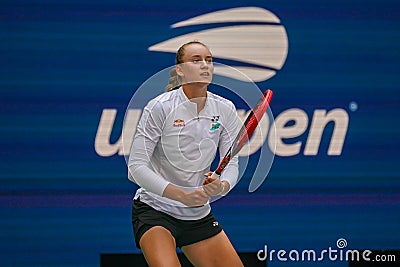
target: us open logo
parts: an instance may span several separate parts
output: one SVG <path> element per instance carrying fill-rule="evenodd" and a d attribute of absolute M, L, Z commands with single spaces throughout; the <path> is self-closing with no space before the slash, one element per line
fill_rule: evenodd
<path fill-rule="evenodd" d="M 239 80 L 246 81 L 235 69 L 247 75 L 252 81 L 257 82 L 264 81 L 274 76 L 278 70 L 282 68 L 286 60 L 288 52 L 288 40 L 285 28 L 280 23 L 280 19 L 273 13 L 265 9 L 257 7 L 240 7 L 213 12 L 195 17 L 174 24 L 170 27 L 175 28 L 199 25 L 214 24 L 230 24 L 225 26 L 218 26 L 208 29 L 194 32 L 172 38 L 149 47 L 149 51 L 175 53 L 182 44 L 194 40 L 199 40 L 211 47 L 214 58 L 218 59 L 229 60 L 231 68 L 222 65 L 215 67 L 214 73 L 220 75 Z M 234 23 L 238 25 L 232 25 Z"/>

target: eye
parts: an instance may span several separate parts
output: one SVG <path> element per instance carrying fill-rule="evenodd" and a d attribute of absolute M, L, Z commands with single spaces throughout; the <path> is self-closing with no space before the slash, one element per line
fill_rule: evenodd
<path fill-rule="evenodd" d="M 193 62 L 194 63 L 196 64 L 200 62 L 200 60 L 198 59 L 194 59 Z"/>

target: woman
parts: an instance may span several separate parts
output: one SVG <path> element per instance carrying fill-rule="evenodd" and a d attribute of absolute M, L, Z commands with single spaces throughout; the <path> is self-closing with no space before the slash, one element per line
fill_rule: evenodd
<path fill-rule="evenodd" d="M 146 260 L 151 267 L 164 266 L 180 266 L 176 251 L 178 246 L 195 267 L 244 266 L 228 238 L 211 212 L 209 201 L 212 196 L 225 195 L 236 184 L 238 176 L 238 157 L 232 159 L 218 180 L 211 177 L 210 166 L 218 147 L 221 155 L 226 153 L 237 133 L 238 120 L 233 103 L 208 91 L 207 87 L 211 82 L 214 67 L 210 50 L 202 43 L 195 41 L 184 44 L 177 52 L 175 71 L 170 79 L 182 86 L 170 85 L 167 92 L 150 101 L 145 108 L 138 124 L 128 164 L 131 180 L 140 186 L 135 195 L 132 210 L 132 218 L 136 244 L 142 250 Z"/>

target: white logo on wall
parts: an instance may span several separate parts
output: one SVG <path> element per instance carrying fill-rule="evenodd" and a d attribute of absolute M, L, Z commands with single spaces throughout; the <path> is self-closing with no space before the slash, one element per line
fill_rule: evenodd
<path fill-rule="evenodd" d="M 199 16 L 173 24 L 172 28 L 215 23 L 251 23 L 253 24 L 216 27 L 209 29 L 190 33 L 176 37 L 149 47 L 150 51 L 175 53 L 182 44 L 194 40 L 199 40 L 211 47 L 214 58 L 223 59 L 240 62 L 240 65 L 230 64 L 230 66 L 245 74 L 255 82 L 265 81 L 275 75 L 277 71 L 281 69 L 285 62 L 288 52 L 288 41 L 285 29 L 280 23 L 279 18 L 271 12 L 265 9 L 257 7 L 242 7 L 218 11 Z M 216 66 L 214 73 L 220 75 L 240 80 L 244 77 L 239 75 L 237 71 L 233 71 L 230 67 Z"/>

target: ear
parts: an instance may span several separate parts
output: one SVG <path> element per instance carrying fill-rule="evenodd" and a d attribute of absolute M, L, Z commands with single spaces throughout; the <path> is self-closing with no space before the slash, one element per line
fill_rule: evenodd
<path fill-rule="evenodd" d="M 184 77 L 184 73 L 182 69 L 182 67 L 179 63 L 179 65 L 176 65 L 175 68 L 177 75 L 181 77 Z"/>

